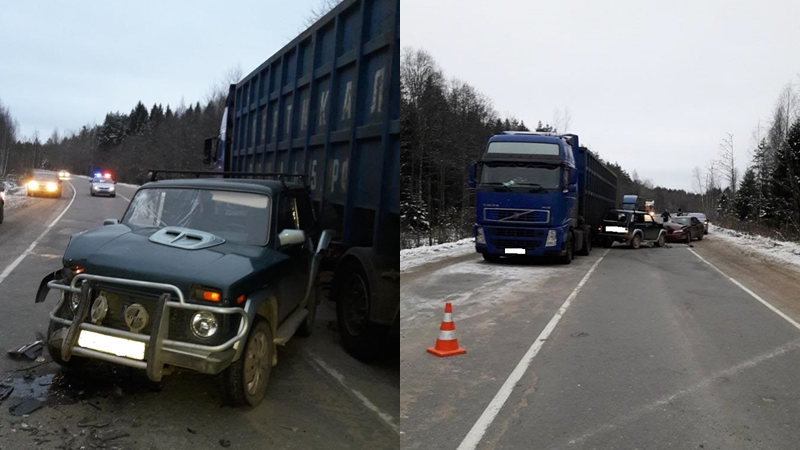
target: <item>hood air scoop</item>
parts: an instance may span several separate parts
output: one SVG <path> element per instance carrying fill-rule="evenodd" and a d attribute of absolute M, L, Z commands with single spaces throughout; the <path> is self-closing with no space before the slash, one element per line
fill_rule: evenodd
<path fill-rule="evenodd" d="M 210 233 L 197 230 L 179 227 L 165 227 L 150 236 L 149 240 L 155 243 L 190 250 L 196 250 L 203 249 L 222 244 L 226 241 L 225 240 Z"/>

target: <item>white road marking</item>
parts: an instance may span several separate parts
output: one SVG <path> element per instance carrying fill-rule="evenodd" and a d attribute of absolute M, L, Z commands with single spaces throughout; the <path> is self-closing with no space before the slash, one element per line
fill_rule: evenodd
<path fill-rule="evenodd" d="M 636 409 L 630 413 L 617 418 L 613 422 L 602 425 L 568 441 L 569 445 L 576 445 L 597 434 L 614 430 L 623 425 L 631 423 L 639 419 L 643 415 L 703 389 L 707 388 L 714 382 L 726 378 L 730 378 L 744 371 L 755 367 L 762 363 L 800 348 L 800 340 L 795 340 L 768 352 L 757 356 L 704 378 L 690 387 L 678 391 L 670 395 Z"/>
<path fill-rule="evenodd" d="M 71 182 L 67 181 L 73 191 L 73 196 L 66 208 L 60 213 L 56 219 L 52 221 L 38 237 L 31 243 L 27 249 L 8 266 L 6 268 L 0 275 L 0 283 L 2 283 L 10 274 L 33 250 L 41 240 L 69 209 L 75 200 L 76 194 L 76 190 Z"/>
<path fill-rule="evenodd" d="M 116 194 L 118 195 L 122 198 L 126 200 L 126 201 L 130 203 L 130 199 L 125 196 L 121 194 Z"/>
<path fill-rule="evenodd" d="M 781 317 L 798 329 L 800 329 L 800 324 L 778 309 L 746 287 L 733 278 L 729 276 L 694 251 L 690 249 L 688 250 L 718 272 L 724 277 L 728 279 L 750 295 L 757 300 Z"/>
<path fill-rule="evenodd" d="M 592 266 L 531 346 L 507 379 L 493 399 L 456 450 L 473 450 L 477 447 L 487 430 L 509 397 L 515 387 L 533 360 L 569 307 L 596 268 L 608 253 L 608 249 Z"/>
<path fill-rule="evenodd" d="M 394 423 L 392 416 L 382 411 L 365 396 L 359 391 L 348 386 L 343 375 L 331 367 L 323 360 L 315 354 L 306 350 L 306 352 L 311 359 L 312 365 L 316 370 L 320 372 L 324 371 L 352 393 L 363 403 L 366 408 L 376 413 L 380 419 L 396 432 L 399 433 L 399 429 L 398 425 Z"/>

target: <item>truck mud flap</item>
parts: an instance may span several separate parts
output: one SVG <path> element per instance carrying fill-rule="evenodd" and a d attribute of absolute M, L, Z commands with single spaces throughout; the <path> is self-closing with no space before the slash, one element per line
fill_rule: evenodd
<path fill-rule="evenodd" d="M 49 282 L 54 280 L 60 275 L 60 270 L 51 273 L 44 277 L 40 283 L 35 299 L 35 303 L 41 303 L 45 301 L 50 289 L 48 286 Z"/>

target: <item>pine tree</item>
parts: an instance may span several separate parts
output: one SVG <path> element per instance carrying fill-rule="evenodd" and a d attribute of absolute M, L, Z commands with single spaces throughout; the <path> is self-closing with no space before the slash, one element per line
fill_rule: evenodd
<path fill-rule="evenodd" d="M 755 170 L 752 166 L 747 169 L 741 182 L 738 190 L 735 195 L 734 206 L 735 213 L 739 220 L 750 221 L 755 221 L 760 213 L 757 208 L 758 200 L 758 187 L 756 181 L 756 175 Z"/>

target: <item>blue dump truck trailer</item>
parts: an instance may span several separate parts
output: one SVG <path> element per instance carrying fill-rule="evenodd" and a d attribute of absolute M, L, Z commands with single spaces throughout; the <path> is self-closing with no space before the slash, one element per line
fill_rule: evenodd
<path fill-rule="evenodd" d="M 496 261 L 505 256 L 554 256 L 560 263 L 569 264 L 575 254 L 588 255 L 607 211 L 616 207 L 617 177 L 588 149 L 580 146 L 578 135 L 529 132 L 505 132 L 489 139 L 487 146 L 478 163 L 470 168 L 470 185 L 476 189 L 476 221 L 474 227 L 477 251 L 488 261 Z"/>
<path fill-rule="evenodd" d="M 282 173 L 301 174 L 312 194 L 319 229 L 335 230 L 337 236 L 323 267 L 322 279 L 337 307 L 338 328 L 345 348 L 356 357 L 370 359 L 384 352 L 397 352 L 399 345 L 399 146 L 400 64 L 399 0 L 345 0 L 236 84 L 230 87 L 219 135 L 206 141 L 205 152 L 206 162 L 228 177 L 244 177 L 248 174 Z"/>

